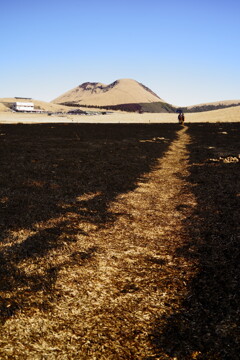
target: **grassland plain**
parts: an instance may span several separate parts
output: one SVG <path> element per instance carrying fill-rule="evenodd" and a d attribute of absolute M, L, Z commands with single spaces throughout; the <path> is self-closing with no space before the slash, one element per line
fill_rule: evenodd
<path fill-rule="evenodd" d="M 177 113 L 145 113 L 141 114 L 137 113 L 130 113 L 118 111 L 105 115 L 70 115 L 66 113 L 68 111 L 62 107 L 63 114 L 59 115 L 49 116 L 45 114 L 30 114 L 20 113 L 2 112 L 0 107 L 0 124 L 9 124 L 24 123 L 28 124 L 45 123 L 104 123 L 112 124 L 123 123 L 133 123 L 137 124 L 152 123 L 177 123 Z M 201 123 L 207 122 L 211 123 L 222 122 L 240 122 L 240 106 L 230 107 L 230 108 L 186 114 L 186 123 Z M 42 104 L 41 108 L 47 110 L 51 110 L 46 102 L 46 106 Z M 58 105 L 50 104 L 50 106 L 60 106 Z M 83 108 L 81 109 L 85 110 L 87 109 Z"/>
<path fill-rule="evenodd" d="M 182 129 L 176 124 L 75 124 L 1 125 L 0 218 L 1 233 L 0 252 L 0 355 L 2 359 L 232 359 L 239 359 L 239 276 L 239 192 L 239 123 L 217 124 L 190 124 Z"/>

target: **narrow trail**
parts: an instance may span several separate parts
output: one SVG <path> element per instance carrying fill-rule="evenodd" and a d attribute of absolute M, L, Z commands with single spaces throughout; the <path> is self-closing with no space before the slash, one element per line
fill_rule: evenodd
<path fill-rule="evenodd" d="M 84 359 L 143 359 L 154 355 L 150 337 L 154 321 L 159 318 L 169 316 L 181 306 L 181 300 L 186 296 L 187 290 L 186 286 L 194 272 L 196 266 L 180 256 L 175 256 L 176 250 L 188 242 L 188 231 L 184 226 L 184 220 L 191 215 L 192 210 L 196 205 L 196 201 L 191 191 L 190 185 L 186 180 L 188 174 L 188 155 L 187 146 L 190 141 L 186 127 L 179 130 L 177 139 L 173 142 L 164 157 L 160 159 L 153 171 L 145 175 L 139 182 L 137 188 L 133 191 L 119 196 L 108 210 L 118 215 L 117 221 L 98 231 L 92 230 L 92 244 L 89 255 L 90 262 L 85 269 L 84 280 L 82 276 L 82 270 L 78 265 L 74 270 L 65 268 L 66 282 L 63 272 L 56 284 L 59 293 L 72 292 L 73 296 L 72 302 L 67 301 L 60 302 L 54 311 L 56 317 L 61 317 L 64 313 L 69 315 L 69 309 L 73 309 L 71 330 L 81 335 L 81 339 L 78 345 Z M 74 297 L 81 294 L 77 306 Z M 76 316 L 81 318 L 76 321 Z"/>
<path fill-rule="evenodd" d="M 10 320 L 8 324 L 10 331 L 18 333 L 26 323 L 26 332 L 17 341 L 22 344 L 27 344 L 31 335 L 38 339 L 37 345 L 31 344 L 32 359 L 115 359 L 157 359 L 151 337 L 157 319 L 163 327 L 167 317 L 179 310 L 182 300 L 187 294 L 187 285 L 195 272 L 197 264 L 177 254 L 177 249 L 189 242 L 189 234 L 184 222 L 190 216 L 196 204 L 196 200 L 187 181 L 189 164 L 187 145 L 191 142 L 185 126 L 178 131 L 177 139 L 173 141 L 168 150 L 151 172 L 140 179 L 135 190 L 118 196 L 110 206 L 109 211 L 117 215 L 116 221 L 100 229 L 89 223 L 81 224 L 82 234 L 78 235 L 78 242 L 66 246 L 64 256 L 60 248 L 52 260 L 52 266 L 57 269 L 59 263 L 67 265 L 59 267 L 52 291 L 54 301 L 51 312 L 51 320 L 48 315 L 35 313 L 28 316 L 21 314 L 21 326 L 17 317 Z M 172 359 L 164 353 L 162 359 Z M 86 250 L 80 252 L 79 245 Z M 66 353 L 70 357 L 60 357 Z M 70 257 L 75 261 L 67 262 Z M 7 342 L 4 349 L 8 349 Z"/>

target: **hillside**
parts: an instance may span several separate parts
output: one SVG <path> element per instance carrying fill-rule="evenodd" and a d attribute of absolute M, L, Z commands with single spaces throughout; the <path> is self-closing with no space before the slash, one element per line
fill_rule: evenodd
<path fill-rule="evenodd" d="M 34 99 L 28 100 L 24 99 L 8 98 L 0 98 L 0 112 L 10 112 L 12 104 L 16 102 L 16 101 L 25 102 L 30 102 L 34 103 L 35 110 L 36 109 L 40 109 L 44 111 L 59 112 L 65 112 L 69 111 L 69 107 L 62 105 L 60 105 L 43 101 L 35 100 Z"/>
<path fill-rule="evenodd" d="M 183 107 L 176 107 L 166 102 L 146 86 L 132 79 L 119 79 L 108 85 L 103 84 L 99 82 L 86 82 L 70 90 L 56 98 L 52 103 L 57 104 L 72 106 L 92 107 L 113 110 L 118 110 L 130 112 L 137 112 L 141 113 L 145 112 L 152 113 L 176 112 L 180 109 L 187 113 L 202 112 L 227 108 L 240 105 L 240 100 L 230 100 L 206 103 Z"/>
<path fill-rule="evenodd" d="M 61 104 L 69 104 L 69 103 L 77 105 L 94 106 L 114 106 L 126 104 L 153 103 L 159 102 L 162 103 L 164 102 L 160 97 L 144 85 L 134 80 L 130 79 L 122 79 L 114 82 L 108 85 L 100 83 L 96 83 L 86 82 L 56 98 L 52 103 Z"/>
<path fill-rule="evenodd" d="M 230 107 L 239 106 L 240 104 L 240 100 L 226 100 L 224 101 L 212 102 L 208 103 L 204 103 L 190 106 L 182 108 L 184 112 L 191 112 L 191 113 L 195 112 L 199 112 L 215 110 L 222 109 Z"/>

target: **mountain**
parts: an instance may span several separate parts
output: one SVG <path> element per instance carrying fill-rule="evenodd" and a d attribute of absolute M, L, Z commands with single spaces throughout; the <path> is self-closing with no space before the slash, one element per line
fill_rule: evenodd
<path fill-rule="evenodd" d="M 54 100 L 53 99 L 53 103 L 62 104 L 69 104 L 91 106 L 116 106 L 126 104 L 137 104 L 141 103 L 145 104 L 150 103 L 164 103 L 164 101 L 156 94 L 148 88 L 142 84 L 134 80 L 130 79 L 120 79 L 108 85 L 100 83 L 88 82 L 84 83 L 73 89 L 65 93 Z"/>
<path fill-rule="evenodd" d="M 190 106 L 182 108 L 184 111 L 185 112 L 199 112 L 215 110 L 222 109 L 230 107 L 239 106 L 240 104 L 240 100 L 223 100 L 225 101 L 212 102 L 208 103 L 204 103 Z"/>

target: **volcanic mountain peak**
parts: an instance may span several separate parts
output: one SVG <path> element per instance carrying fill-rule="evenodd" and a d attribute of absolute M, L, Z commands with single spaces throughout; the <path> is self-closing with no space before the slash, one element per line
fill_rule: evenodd
<path fill-rule="evenodd" d="M 79 88 L 84 90 L 87 91 L 93 92 L 97 92 L 97 90 L 102 90 L 105 86 L 106 85 L 96 82 L 86 82 L 84 83 L 80 85 L 79 84 Z"/>
<path fill-rule="evenodd" d="M 86 82 L 73 89 L 62 95 L 53 101 L 55 103 L 70 103 L 70 102 L 81 105 L 102 106 L 123 104 L 140 103 L 163 102 L 161 98 L 148 88 L 142 84 L 134 80 L 130 79 L 121 79 L 115 81 L 111 84 L 107 85 L 97 82 Z"/>

